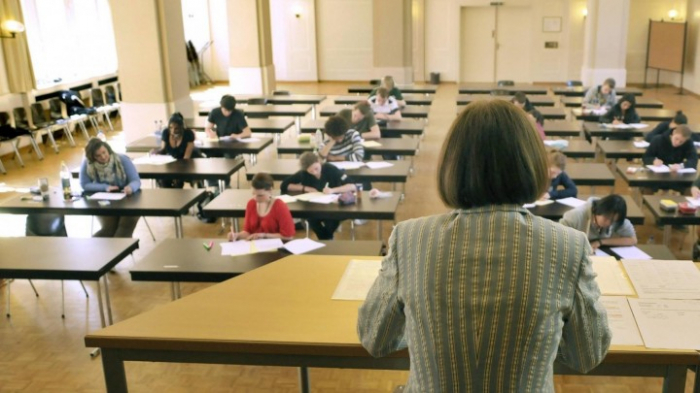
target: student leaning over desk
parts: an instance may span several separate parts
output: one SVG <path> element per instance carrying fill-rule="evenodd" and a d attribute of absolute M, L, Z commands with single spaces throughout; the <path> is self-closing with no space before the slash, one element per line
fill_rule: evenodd
<path fill-rule="evenodd" d="M 599 119 L 601 123 L 611 123 L 615 125 L 624 124 L 631 124 L 640 123 L 641 119 L 636 111 L 636 99 L 634 95 L 630 94 L 625 94 L 608 112 L 603 115 Z"/>
<path fill-rule="evenodd" d="M 383 87 L 387 89 L 389 96 L 394 97 L 400 107 L 406 106 L 406 101 L 405 101 L 401 91 L 396 87 L 393 77 L 388 75 L 383 77 L 381 82 L 380 87 L 375 88 L 371 91 L 368 98 L 377 95 L 378 88 Z"/>
<path fill-rule="evenodd" d="M 362 138 L 366 140 L 373 139 L 377 139 L 382 138 L 381 131 L 372 111 L 370 104 L 366 101 L 362 101 L 355 104 L 352 109 L 343 109 L 338 112 L 337 115 L 342 117 L 349 123 L 351 128 L 359 132 Z"/>
<path fill-rule="evenodd" d="M 548 187 L 546 151 L 536 131 L 523 112 L 506 101 L 472 102 L 456 119 L 444 143 L 437 170 L 439 195 L 444 203 L 454 209 L 449 213 L 405 221 L 396 225 L 389 240 L 389 253 L 383 260 L 379 274 L 359 311 L 358 332 L 362 344 L 372 356 L 384 356 L 409 346 L 410 370 L 405 392 L 553 392 L 553 364 L 555 359 L 580 372 L 588 372 L 602 361 L 609 346 L 611 336 L 589 255 L 592 251 L 583 233 L 533 215 L 521 205 L 536 200 Z"/>
<path fill-rule="evenodd" d="M 697 151 L 691 138 L 692 132 L 686 125 L 679 125 L 671 131 L 655 137 L 647 148 L 643 157 L 644 164 L 657 166 L 666 164 L 673 173 L 683 168 L 697 168 L 698 160 Z"/>
<path fill-rule="evenodd" d="M 582 101 L 583 108 L 604 108 L 609 109 L 616 104 L 617 101 L 615 87 L 616 84 L 614 78 L 607 78 L 602 85 L 595 86 L 588 89 Z"/>
<path fill-rule="evenodd" d="M 540 198 L 544 200 L 550 199 L 554 200 L 578 196 L 577 195 L 577 187 L 565 171 L 566 161 L 566 156 L 560 152 L 552 151 L 549 155 L 549 174 L 551 180 L 549 190 Z"/>

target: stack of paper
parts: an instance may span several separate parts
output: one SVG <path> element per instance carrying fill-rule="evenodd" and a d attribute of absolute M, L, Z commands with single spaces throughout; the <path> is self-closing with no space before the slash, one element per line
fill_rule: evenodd
<path fill-rule="evenodd" d="M 644 341 L 645 346 L 649 348 L 688 350 L 700 350 L 700 335 L 697 334 L 697 330 L 700 325 L 700 302 L 687 300 L 634 299 L 630 297 L 629 303 Z"/>
<path fill-rule="evenodd" d="M 646 167 L 655 173 L 668 173 L 670 172 L 670 168 L 668 166 L 664 165 L 654 166 L 656 165 L 646 165 Z"/>
<path fill-rule="evenodd" d="M 222 256 L 230 255 L 232 256 L 241 255 L 259 252 L 275 251 L 284 246 L 283 242 L 279 239 L 259 239 L 251 241 L 243 240 L 220 243 L 222 250 Z"/>
<path fill-rule="evenodd" d="M 126 193 L 119 193 L 103 192 L 99 192 L 93 194 L 89 196 L 89 199 L 94 200 L 120 200 L 126 197 Z"/>
<path fill-rule="evenodd" d="M 557 202 L 574 208 L 581 206 L 587 203 L 586 202 L 586 201 L 576 198 L 572 197 L 567 197 L 569 198 L 558 199 Z"/>
<path fill-rule="evenodd" d="M 601 296 L 600 300 L 606 309 L 608 318 L 608 323 L 612 333 L 612 339 L 611 344 L 616 345 L 644 345 L 644 344 L 629 304 L 627 298 L 618 296 Z"/>
<path fill-rule="evenodd" d="M 330 163 L 340 169 L 349 170 L 354 169 L 358 169 L 365 165 L 363 162 L 344 161 L 341 161 L 337 162 L 332 162 Z"/>
<path fill-rule="evenodd" d="M 635 295 L 635 292 L 622 268 L 617 260 L 612 257 L 597 257 L 595 256 L 590 258 L 592 262 L 593 269 L 597 275 L 596 280 L 603 295 Z"/>
<path fill-rule="evenodd" d="M 332 297 L 333 300 L 365 300 L 372 285 L 378 276 L 381 265 L 381 260 L 351 260 L 348 265 Z"/>
<path fill-rule="evenodd" d="M 382 161 L 370 161 L 364 164 L 371 169 L 378 169 L 392 167 L 394 164 L 388 162 Z"/>
<path fill-rule="evenodd" d="M 700 299 L 700 273 L 695 265 L 690 261 L 633 260 L 621 260 L 640 299 L 671 299 L 696 300 Z"/>
<path fill-rule="evenodd" d="M 284 244 L 284 248 L 293 254 L 301 254 L 315 250 L 327 246 L 323 243 L 318 242 L 312 240 L 308 238 L 299 239 L 293 240 Z"/>
<path fill-rule="evenodd" d="M 635 147 L 640 148 L 646 148 L 650 145 L 649 142 L 643 141 L 634 141 L 633 143 Z"/>

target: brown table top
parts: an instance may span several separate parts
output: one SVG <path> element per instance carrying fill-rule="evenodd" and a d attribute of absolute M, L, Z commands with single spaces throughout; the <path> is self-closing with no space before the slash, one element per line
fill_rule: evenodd
<path fill-rule="evenodd" d="M 559 137 L 580 136 L 583 129 L 581 122 L 575 122 L 563 120 L 549 120 L 544 123 L 544 131 L 546 136 Z"/>
<path fill-rule="evenodd" d="M 470 83 L 462 83 L 458 85 L 459 94 L 489 94 L 494 90 L 499 90 L 511 92 L 522 92 L 529 95 L 546 95 L 549 89 L 545 86 L 537 86 L 530 84 L 516 84 L 513 86 L 500 86 L 496 83 L 486 82 L 474 82 Z"/>
<path fill-rule="evenodd" d="M 419 135 L 423 133 L 426 126 L 424 120 L 418 119 L 400 119 L 402 120 L 383 121 L 378 123 L 380 130 L 396 135 Z M 327 119 L 320 118 L 316 119 L 305 120 L 301 125 L 301 133 L 314 133 L 318 130 L 323 131 Z"/>
<path fill-rule="evenodd" d="M 97 280 L 115 266 L 124 258 L 139 247 L 139 240 L 131 238 L 81 238 L 59 237 L 18 237 L 16 238 L 0 238 L 0 278 L 31 279 L 82 280 Z"/>
<path fill-rule="evenodd" d="M 400 199 L 400 193 L 396 192 L 389 198 L 371 199 L 368 191 L 362 191 L 362 197 L 360 202 L 352 205 L 342 206 L 336 203 L 324 204 L 300 201 L 292 202 L 287 204 L 293 217 L 297 218 L 334 219 L 342 220 L 351 219 L 394 220 Z M 218 217 L 245 217 L 246 204 L 252 198 L 251 189 L 227 189 L 204 207 L 204 215 Z"/>
<path fill-rule="evenodd" d="M 437 85 L 430 85 L 404 84 L 395 86 L 403 93 L 431 94 L 435 94 L 437 89 Z M 380 85 L 368 85 L 359 85 L 351 86 L 347 89 L 349 93 L 363 93 L 368 94 Z"/>
<path fill-rule="evenodd" d="M 313 105 L 318 104 L 325 100 L 327 96 L 325 95 L 303 95 L 299 94 L 281 95 L 264 95 L 246 94 L 244 95 L 234 94 L 237 103 L 247 104 L 248 100 L 253 99 L 266 99 L 269 104 L 279 105 L 302 104 L 308 104 Z"/>
<path fill-rule="evenodd" d="M 597 145 L 602 151 L 606 158 L 615 159 L 621 158 L 624 159 L 642 158 L 647 148 L 639 148 L 634 146 L 634 141 L 626 140 L 597 140 Z M 696 150 L 700 151 L 697 147 Z"/>
<path fill-rule="evenodd" d="M 430 108 L 425 106 L 406 106 L 399 109 L 403 118 L 427 118 Z M 330 105 L 322 108 L 320 112 L 320 116 L 332 116 L 341 110 L 348 108 L 348 106 L 342 105 Z"/>
<path fill-rule="evenodd" d="M 693 182 L 697 177 L 697 173 L 655 173 L 642 166 L 641 168 L 634 173 L 627 173 L 627 168 L 631 165 L 625 164 L 619 164 L 615 166 L 617 172 L 630 187 L 638 187 L 661 188 L 667 189 L 680 188 L 689 188 Z"/>
<path fill-rule="evenodd" d="M 196 148 L 205 153 L 255 154 L 259 153 L 268 146 L 272 144 L 273 139 L 269 137 L 254 136 L 257 141 L 249 142 L 240 142 L 234 139 L 226 138 L 215 141 L 211 141 L 207 139 L 198 139 L 196 142 Z M 159 136 L 147 136 L 130 143 L 126 146 L 126 152 L 148 152 L 161 146 L 161 140 Z"/>
<path fill-rule="evenodd" d="M 554 202 L 546 205 L 533 207 L 528 209 L 532 214 L 552 220 L 558 221 L 565 213 L 574 208 L 554 201 Z M 627 217 L 633 225 L 643 225 L 645 216 L 640 207 L 636 203 L 632 197 L 628 195 L 622 195 L 627 204 Z M 592 196 L 588 195 L 579 195 L 578 198 L 583 200 L 587 200 Z M 604 194 L 599 197 L 605 196 Z"/>
<path fill-rule="evenodd" d="M 365 151 L 371 154 L 382 154 L 408 156 L 414 156 L 418 148 L 418 140 L 410 138 L 382 138 L 375 141 L 381 144 L 381 146 L 365 147 Z M 301 154 L 307 151 L 313 151 L 314 147 L 311 143 L 301 143 L 296 140 L 286 140 L 277 145 L 277 150 L 278 154 Z"/>
<path fill-rule="evenodd" d="M 645 97 L 636 97 L 636 108 L 663 108 L 664 103 L 659 100 L 653 98 Z M 583 96 L 564 96 L 560 101 L 567 107 L 581 107 L 583 104 Z M 617 95 L 617 99 L 620 100 L 621 96 Z"/>
<path fill-rule="evenodd" d="M 261 116 L 304 116 L 313 109 L 308 105 L 284 104 L 286 105 L 246 105 L 235 108 L 246 114 L 253 114 Z M 208 116 L 211 109 L 200 107 L 199 114 L 201 116 Z"/>
<path fill-rule="evenodd" d="M 678 203 L 687 201 L 685 196 L 671 195 L 645 195 L 643 198 L 643 204 L 650 209 L 658 225 L 700 225 L 700 209 L 694 214 L 682 214 L 677 211 L 667 212 L 660 209 L 660 201 L 663 199 L 669 199 Z"/>
<path fill-rule="evenodd" d="M 652 108 L 637 108 L 636 110 L 638 114 L 643 122 L 654 121 L 670 121 L 676 115 L 676 110 Z M 577 119 L 594 122 L 598 120 L 601 116 L 597 114 L 590 113 L 589 111 L 585 111 L 581 108 L 573 108 L 571 111 Z"/>
<path fill-rule="evenodd" d="M 652 129 L 650 125 L 642 129 L 628 128 L 613 128 L 606 124 L 590 121 L 585 121 L 583 124 L 584 133 L 592 137 L 628 137 L 643 136 L 645 132 L 648 132 Z"/>
<path fill-rule="evenodd" d="M 585 140 L 575 140 L 567 140 L 568 144 L 566 148 L 559 150 L 560 151 L 570 158 L 595 158 L 595 147 Z M 547 147 L 548 149 L 552 149 L 551 147 Z"/>
<path fill-rule="evenodd" d="M 162 241 L 130 271 L 132 281 L 168 281 L 201 282 L 220 282 L 250 271 L 290 255 L 289 253 L 277 251 L 235 256 L 222 256 L 219 243 L 226 241 L 222 238 L 214 239 L 174 239 L 170 238 Z M 348 241 L 334 240 L 320 242 L 327 245 L 304 255 L 359 255 L 371 257 L 380 255 L 383 242 L 375 240 L 364 240 Z M 208 251 L 202 245 L 207 243 L 214 241 L 214 247 Z"/>
<path fill-rule="evenodd" d="M 556 95 L 575 96 L 579 96 L 583 97 L 589 88 L 587 87 L 576 86 L 576 87 L 563 87 L 556 87 L 552 88 L 553 93 Z M 643 95 L 643 90 L 638 88 L 632 87 L 627 87 L 619 88 L 619 87 L 615 89 L 617 95 L 622 95 L 628 93 L 638 96 Z"/>
<path fill-rule="evenodd" d="M 566 108 L 554 107 L 543 106 L 536 109 L 542 114 L 545 119 L 554 119 L 563 120 L 566 118 L 567 112 Z M 465 105 L 457 105 L 456 113 L 459 114 L 465 109 Z"/>
<path fill-rule="evenodd" d="M 411 165 L 410 161 L 404 160 L 399 161 L 385 161 L 394 165 L 386 168 L 372 169 L 366 167 L 344 170 L 353 181 L 392 182 L 398 182 L 402 183 L 406 182 L 409 175 Z M 246 170 L 246 178 L 250 181 L 258 173 L 265 172 L 271 175 L 274 180 L 283 180 L 299 171 L 299 159 L 278 159 L 276 160 L 268 160 L 262 161 Z"/>
<path fill-rule="evenodd" d="M 434 97 L 432 95 L 418 94 L 402 94 L 403 98 L 407 105 L 431 105 L 433 101 Z M 367 100 L 368 96 L 352 95 L 337 96 L 334 101 L 335 104 L 341 104 L 345 105 Z"/>
<path fill-rule="evenodd" d="M 586 186 L 613 186 L 615 181 L 615 177 L 613 173 L 607 165 L 603 163 L 567 163 L 566 172 L 569 176 L 577 185 Z"/>
<path fill-rule="evenodd" d="M 253 133 L 282 133 L 294 124 L 294 117 L 274 117 L 272 118 L 248 118 L 245 120 Z M 197 119 L 185 119 L 186 126 L 194 130 L 203 131 L 207 122 L 206 118 L 199 118 Z"/>
<path fill-rule="evenodd" d="M 486 100 L 499 99 L 508 101 L 512 100 L 513 96 L 511 95 L 502 95 L 502 96 L 486 94 L 459 94 L 456 99 L 457 105 L 466 105 L 474 101 L 479 100 Z M 554 106 L 555 100 L 551 97 L 544 95 L 533 95 L 528 98 L 532 105 L 537 106 Z"/>
<path fill-rule="evenodd" d="M 185 159 L 179 160 L 162 165 L 144 164 L 134 164 L 137 170 L 140 178 L 147 179 L 173 179 L 196 180 L 203 180 L 211 178 L 226 180 L 234 173 L 245 166 L 245 161 L 241 158 L 195 158 L 193 159 Z M 75 179 L 79 176 L 79 168 L 75 168 L 70 171 Z"/>

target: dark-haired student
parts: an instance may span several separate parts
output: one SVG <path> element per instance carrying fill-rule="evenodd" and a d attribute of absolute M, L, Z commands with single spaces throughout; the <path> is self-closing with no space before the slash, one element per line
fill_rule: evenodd
<path fill-rule="evenodd" d="M 184 119 L 180 113 L 176 112 L 170 118 L 168 124 L 168 128 L 162 131 L 161 145 L 160 149 L 153 149 L 152 154 L 169 155 L 178 160 L 200 157 L 202 156 L 194 147 L 195 135 L 193 131 L 185 127 Z M 180 179 L 157 179 L 158 186 L 164 188 L 183 188 L 185 182 Z"/>
<path fill-rule="evenodd" d="M 339 111 L 337 115 L 342 117 L 349 123 L 351 128 L 359 132 L 362 138 L 366 140 L 374 139 L 378 139 L 382 137 L 380 129 L 369 102 L 366 101 L 362 101 L 355 104 L 352 109 L 347 108 Z"/>
<path fill-rule="evenodd" d="M 681 111 L 677 111 L 672 120 L 663 122 L 661 122 L 651 131 L 644 137 L 645 141 L 651 142 L 654 137 L 661 135 L 673 130 L 680 125 L 684 125 L 688 124 L 688 119 L 686 115 Z M 695 141 L 700 141 L 700 135 L 691 135 L 691 139 Z"/>
<path fill-rule="evenodd" d="M 389 251 L 358 315 L 358 332 L 361 343 L 373 357 L 382 357 L 407 347 L 410 354 L 410 370 L 405 392 L 553 392 L 553 365 L 556 360 L 580 372 L 590 371 L 603 360 L 610 344 L 611 335 L 589 254 L 591 250 L 583 233 L 531 214 L 523 205 L 540 197 L 549 185 L 546 151 L 542 142 L 524 112 L 501 100 L 473 102 L 464 109 L 453 123 L 444 142 L 437 166 L 439 199 L 452 209 L 442 214 L 402 221 L 395 226 L 389 239 Z M 484 349 L 476 362 L 474 340 Z M 475 319 L 483 318 L 484 325 L 468 322 Z M 489 163 L 489 170 L 476 170 L 485 163 Z"/>
<path fill-rule="evenodd" d="M 351 128 L 347 121 L 342 117 L 336 115 L 329 118 L 324 125 L 324 132 L 328 138 L 319 146 L 319 156 L 323 159 L 329 161 L 362 161 L 364 157 L 364 147 L 359 132 Z"/>
<path fill-rule="evenodd" d="M 549 191 L 545 193 L 541 199 L 550 199 L 554 200 L 572 197 L 577 197 L 577 187 L 571 178 L 565 173 L 566 157 L 563 153 L 554 151 L 549 154 L 549 173 L 551 181 Z"/>
<path fill-rule="evenodd" d="M 525 112 L 529 112 L 533 110 L 535 108 L 534 107 L 531 103 L 524 92 L 516 92 L 511 100 L 512 103 L 517 107 L 524 110 Z"/>
<path fill-rule="evenodd" d="M 672 131 L 655 137 L 647 148 L 643 157 L 644 164 L 657 166 L 662 165 L 667 165 L 672 172 L 685 168 L 697 168 L 698 158 L 696 149 L 691 138 L 692 133 L 688 127 L 684 125 L 676 126 Z"/>
<path fill-rule="evenodd" d="M 629 124 L 640 123 L 641 119 L 636 111 L 636 99 L 634 95 L 630 94 L 625 94 L 609 111 L 600 117 L 600 123 L 610 123 L 615 125 L 622 124 Z"/>
<path fill-rule="evenodd" d="M 236 109 L 236 101 L 234 97 L 230 95 L 223 95 L 220 101 L 220 107 L 213 109 L 209 114 L 205 128 L 206 135 L 211 138 L 220 137 L 245 138 L 250 137 L 252 133 L 243 113 Z"/>
<path fill-rule="evenodd" d="M 637 244 L 637 239 L 634 227 L 630 221 L 626 218 L 627 208 L 624 198 L 614 193 L 601 199 L 592 197 L 584 204 L 565 213 L 559 223 L 565 226 L 576 229 L 586 234 L 590 244 L 594 250 L 602 246 L 632 246 Z"/>

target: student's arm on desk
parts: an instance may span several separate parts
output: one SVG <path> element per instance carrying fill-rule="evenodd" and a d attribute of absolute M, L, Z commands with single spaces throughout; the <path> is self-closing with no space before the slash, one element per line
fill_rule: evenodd
<path fill-rule="evenodd" d="M 374 125 L 370 127 L 369 131 L 362 134 L 361 135 L 364 140 L 368 140 L 379 139 L 381 138 L 381 132 L 379 126 L 375 123 Z"/>
<path fill-rule="evenodd" d="M 582 253 L 579 257 L 579 268 L 572 307 L 569 313 L 564 315 L 564 322 L 557 360 L 577 371 L 585 373 L 597 366 L 604 358 L 610 345 L 611 335 L 607 320 L 607 314 L 604 307 L 599 299 L 601 294 L 595 279 L 596 275 L 593 270 L 591 261 L 588 255 L 592 253 L 584 234 L 576 234 L 576 241 L 585 243 L 581 249 Z"/>
<path fill-rule="evenodd" d="M 358 335 L 363 346 L 372 356 L 377 357 L 385 356 L 405 347 L 404 333 L 405 327 L 405 316 L 403 312 L 403 304 L 398 298 L 398 257 L 396 253 L 398 227 L 395 228 L 389 240 L 389 253 L 382 261 L 382 266 L 378 276 L 371 288 L 364 303 L 359 310 L 358 319 Z"/>
<path fill-rule="evenodd" d="M 205 132 L 207 137 L 210 138 L 215 138 L 217 137 L 217 133 L 214 130 L 214 128 L 215 124 L 209 121 L 208 120 L 205 126 Z"/>
<path fill-rule="evenodd" d="M 81 187 L 84 191 L 91 192 L 101 192 L 108 191 L 110 185 L 94 181 L 88 176 L 87 169 L 87 160 L 84 159 L 81 165 L 79 176 Z"/>
<path fill-rule="evenodd" d="M 237 139 L 248 138 L 252 136 L 252 132 L 249 126 L 246 125 L 245 129 L 244 127 L 242 133 L 238 134 L 231 134 L 231 137 Z"/>

